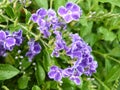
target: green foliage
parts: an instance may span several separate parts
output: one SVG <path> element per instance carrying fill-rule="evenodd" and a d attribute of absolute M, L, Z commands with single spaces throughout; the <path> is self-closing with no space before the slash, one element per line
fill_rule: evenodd
<path fill-rule="evenodd" d="M 19 70 L 17 69 L 11 65 L 7 64 L 0 64 L 0 80 L 4 80 L 9 79 L 15 76 L 19 73 Z"/>
<path fill-rule="evenodd" d="M 43 0 L 45 1 L 41 0 L 35 0 L 36 4 L 40 7 L 42 7 L 47 9 L 48 7 L 48 0 Z"/>
<path fill-rule="evenodd" d="M 36 71 L 35 69 L 35 74 L 37 81 L 38 85 L 40 85 L 44 82 L 45 78 L 45 72 L 43 68 L 37 60 Z"/>
<path fill-rule="evenodd" d="M 59 7 L 63 5 L 65 5 L 65 0 L 53 0 L 54 4 L 55 10 L 58 10 Z"/>
<path fill-rule="evenodd" d="M 29 79 L 30 79 L 28 76 L 24 75 L 18 79 L 18 85 L 19 89 L 23 89 L 27 88 Z"/>
<path fill-rule="evenodd" d="M 27 43 L 28 42 L 24 41 L 22 46 L 18 47 L 15 47 L 15 48 L 12 53 L 9 52 L 5 58 L 0 57 L 0 90 L 4 89 L 5 90 L 60 90 L 120 90 L 120 0 L 25 0 L 28 2 L 26 3 L 21 3 L 22 0 L 10 0 L 12 1 L 10 4 L 9 0 L 0 0 L 0 30 L 3 29 L 10 30 L 10 33 L 19 29 L 23 29 L 23 33 L 25 37 L 26 36 L 28 40 L 32 37 L 39 41 L 42 46 L 42 50 L 40 54 L 34 58 L 33 62 L 28 62 L 28 60 L 25 56 L 25 54 L 28 49 L 28 47 L 26 47 Z M 36 30 L 37 25 L 32 23 L 29 19 L 30 19 L 31 14 L 35 12 L 40 7 L 48 9 L 49 8 L 55 9 L 57 11 L 58 8 L 63 5 L 68 1 L 77 3 L 81 8 L 83 13 L 80 19 L 77 24 L 73 22 L 68 25 L 68 27 L 67 31 L 70 31 L 74 33 L 78 33 L 92 48 L 93 50 L 92 54 L 93 54 L 95 59 L 98 63 L 98 66 L 97 71 L 94 75 L 90 77 L 90 81 L 84 75 L 80 77 L 81 79 L 81 85 L 77 85 L 68 79 L 63 79 L 63 85 L 58 82 L 54 81 L 49 78 L 47 74 L 51 66 L 56 64 L 62 68 L 68 67 L 71 63 L 69 57 L 65 57 L 63 53 L 60 58 L 55 58 L 51 57 L 52 48 L 48 48 L 50 45 L 53 46 L 53 42 L 51 41 L 45 40 L 45 43 L 37 38 L 41 38 L 40 35 L 35 35 L 33 34 L 38 32 L 40 31 Z M 20 48 L 23 51 L 20 54 L 16 53 Z M 21 58 L 15 59 L 16 56 L 20 57 L 21 55 L 24 56 L 24 59 Z M 66 41 L 70 42 L 68 38 L 67 37 Z M 29 1 L 33 1 L 30 4 Z"/>
<path fill-rule="evenodd" d="M 41 90 L 40 87 L 39 87 L 36 85 L 35 84 L 32 88 L 32 90 Z"/>

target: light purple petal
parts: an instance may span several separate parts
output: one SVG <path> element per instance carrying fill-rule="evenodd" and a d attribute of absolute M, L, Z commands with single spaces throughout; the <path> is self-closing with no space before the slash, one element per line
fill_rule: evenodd
<path fill-rule="evenodd" d="M 0 41 L 2 41 L 6 39 L 6 33 L 5 32 L 1 30 L 0 33 Z"/>
<path fill-rule="evenodd" d="M 44 38 L 48 38 L 51 34 L 48 30 L 43 30 L 42 33 L 44 36 Z"/>
<path fill-rule="evenodd" d="M 69 15 L 64 16 L 64 19 L 66 23 L 70 23 L 73 19 L 72 19 L 71 15 L 67 14 Z"/>
<path fill-rule="evenodd" d="M 56 12 L 54 11 L 55 10 L 49 9 L 47 13 L 48 13 L 48 17 L 56 17 Z"/>
<path fill-rule="evenodd" d="M 83 67 L 79 66 L 75 69 L 78 71 L 79 75 L 80 77 L 84 71 Z"/>
<path fill-rule="evenodd" d="M 70 80 L 74 81 L 76 84 L 76 85 L 80 85 L 80 81 L 81 82 L 78 76 L 74 76 L 70 77 Z"/>
<path fill-rule="evenodd" d="M 26 55 L 29 59 L 30 63 L 31 62 L 34 56 L 34 54 L 30 51 L 29 50 L 26 54 Z"/>
<path fill-rule="evenodd" d="M 79 20 L 80 16 L 80 14 L 78 13 L 72 13 L 72 15 L 71 15 L 74 21 L 75 20 Z"/>
<path fill-rule="evenodd" d="M 54 78 L 56 73 L 56 71 L 49 71 L 48 74 L 49 78 Z"/>
<path fill-rule="evenodd" d="M 16 32 L 13 32 L 12 36 L 16 37 L 20 37 L 21 39 L 22 35 L 22 30 L 20 30 Z"/>
<path fill-rule="evenodd" d="M 77 84 L 75 85 L 80 85 L 81 81 L 80 81 L 79 77 L 76 77 L 74 80 L 74 82 Z"/>
<path fill-rule="evenodd" d="M 58 10 L 58 14 L 61 16 L 63 16 L 67 14 L 67 11 L 65 7 L 61 6 Z"/>
<path fill-rule="evenodd" d="M 43 18 L 47 15 L 47 10 L 43 8 L 39 8 L 41 9 L 37 10 L 37 15 L 38 15 Z"/>
<path fill-rule="evenodd" d="M 68 2 L 65 7 L 66 7 L 66 9 L 70 10 L 73 6 L 74 3 L 70 2 Z"/>
<path fill-rule="evenodd" d="M 54 57 L 59 57 L 59 51 L 53 50 L 52 54 L 51 55 L 52 57 L 56 56 Z"/>
<path fill-rule="evenodd" d="M 18 45 L 19 47 L 22 42 L 22 39 L 20 38 L 15 38 L 16 43 L 17 47 Z"/>
<path fill-rule="evenodd" d="M 45 27 L 46 25 L 46 21 L 43 19 L 39 18 L 37 23 L 39 23 L 37 24 L 41 27 Z"/>
<path fill-rule="evenodd" d="M 56 74 L 54 80 L 57 81 L 61 81 L 62 77 L 62 76 L 59 72 L 57 73 Z"/>
<path fill-rule="evenodd" d="M 75 3 L 71 9 L 72 12 L 80 12 L 80 7 L 77 5 Z"/>
<path fill-rule="evenodd" d="M 8 48 L 15 45 L 15 39 L 12 37 L 8 37 L 6 40 L 6 45 Z"/>
<path fill-rule="evenodd" d="M 36 14 L 32 14 L 31 19 L 32 21 L 37 22 L 38 18 L 38 15 Z"/>
<path fill-rule="evenodd" d="M 39 43 L 35 43 L 34 46 L 34 51 L 36 54 L 40 53 L 41 49 L 41 45 L 40 47 Z"/>
<path fill-rule="evenodd" d="M 53 66 L 49 69 L 53 71 L 59 70 L 58 69 L 58 67 L 57 66 Z"/>

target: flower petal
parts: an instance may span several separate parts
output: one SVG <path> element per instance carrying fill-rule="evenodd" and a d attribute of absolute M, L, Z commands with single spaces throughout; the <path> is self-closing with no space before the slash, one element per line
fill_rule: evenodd
<path fill-rule="evenodd" d="M 32 14 L 31 19 L 33 22 L 37 22 L 38 18 L 37 14 Z"/>
<path fill-rule="evenodd" d="M 62 77 L 62 76 L 59 72 L 57 73 L 56 74 L 54 80 L 57 81 L 61 81 Z"/>
<path fill-rule="evenodd" d="M 73 19 L 72 19 L 71 15 L 67 14 L 69 15 L 64 16 L 64 19 L 66 23 L 70 23 Z"/>
<path fill-rule="evenodd" d="M 80 12 L 80 7 L 77 5 L 75 3 L 71 9 L 72 12 Z"/>
<path fill-rule="evenodd" d="M 48 74 L 49 78 L 54 78 L 56 73 L 56 71 L 49 71 Z"/>
<path fill-rule="evenodd" d="M 72 15 L 71 15 L 74 21 L 75 19 L 75 21 L 79 20 L 80 16 L 80 14 L 78 13 L 72 13 Z"/>
<path fill-rule="evenodd" d="M 38 15 L 43 18 L 47 15 L 47 10 L 43 8 L 39 8 L 41 9 L 37 10 L 37 15 Z"/>
<path fill-rule="evenodd" d="M 67 7 L 65 8 L 69 10 L 73 7 L 73 3 L 72 2 L 68 2 L 65 7 Z"/>
<path fill-rule="evenodd" d="M 58 13 L 60 16 L 63 16 L 67 14 L 67 11 L 65 7 L 61 6 L 60 8 L 59 6 Z"/>
<path fill-rule="evenodd" d="M 0 41 L 2 41 L 6 39 L 6 33 L 5 32 L 1 30 L 0 33 Z"/>
<path fill-rule="evenodd" d="M 6 45 L 8 48 L 15 45 L 15 39 L 12 37 L 8 37 L 6 40 Z"/>

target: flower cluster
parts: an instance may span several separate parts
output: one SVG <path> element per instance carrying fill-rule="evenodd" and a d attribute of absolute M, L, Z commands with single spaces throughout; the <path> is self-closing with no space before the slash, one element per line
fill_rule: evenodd
<path fill-rule="evenodd" d="M 29 50 L 26 54 L 26 55 L 29 59 L 30 63 L 31 62 L 35 55 L 39 54 L 41 51 L 41 45 L 40 47 L 39 43 L 35 42 L 34 39 L 32 39 L 28 42 Z"/>
<path fill-rule="evenodd" d="M 70 56 L 72 60 L 73 59 L 76 59 L 76 62 L 75 60 L 74 65 L 65 69 L 61 69 L 57 67 L 56 71 L 58 75 L 58 72 L 61 76 L 58 80 L 54 79 L 56 78 L 56 75 L 53 75 L 56 73 L 53 73 L 53 69 L 52 68 L 57 66 L 52 66 L 48 74 L 50 78 L 52 78 L 57 81 L 59 81 L 64 77 L 69 77 L 69 79 L 73 81 L 78 85 L 80 84 L 80 79 L 79 77 L 83 74 L 91 76 L 93 72 L 94 74 L 96 71 L 97 66 L 97 62 L 95 61 L 94 60 L 92 55 L 91 54 L 92 49 L 80 38 L 78 34 L 70 34 L 70 35 L 72 39 L 72 44 L 65 49 L 63 50 L 66 50 L 66 55 Z M 64 46 L 64 45 L 62 42 L 60 46 Z M 60 69 L 60 73 L 59 71 Z"/>
<path fill-rule="evenodd" d="M 51 67 L 49 73 L 48 71 L 48 75 L 50 78 L 60 82 L 63 79 L 61 78 L 67 77 L 71 80 L 75 82 L 78 86 L 80 83 L 80 79 L 79 77 L 83 74 L 91 76 L 92 74 L 96 72 L 97 64 L 96 60 L 95 62 L 92 55 L 91 54 L 92 49 L 91 48 L 88 44 L 86 44 L 82 38 L 77 34 L 70 34 L 70 37 L 72 42 L 68 47 L 67 45 L 65 41 L 64 41 L 62 37 L 62 31 L 61 33 L 60 29 L 65 29 L 67 25 L 67 23 L 69 23 L 73 21 L 78 21 L 81 16 L 82 12 L 81 8 L 76 4 L 71 2 L 69 2 L 64 6 L 59 7 L 58 11 L 58 15 L 61 17 L 59 18 L 54 10 L 50 9 L 47 10 L 43 8 L 40 8 L 36 13 L 32 14 L 31 19 L 34 23 L 37 23 L 39 27 L 38 28 L 40 31 L 44 36 L 44 38 L 48 38 L 52 33 L 51 34 L 51 29 L 54 35 L 55 33 L 55 39 L 56 39 L 54 43 L 55 48 L 54 49 L 52 53 L 52 57 L 55 56 L 55 57 L 59 57 L 60 55 L 60 51 L 63 50 L 65 51 L 67 56 L 68 56 L 72 59 L 75 60 L 73 66 L 63 69 L 60 68 L 56 66 L 53 66 Z M 37 50 L 38 51 L 34 50 L 35 44 L 32 40 L 32 44 L 31 42 L 29 43 L 30 49 L 27 53 L 26 56 L 28 56 L 30 60 L 34 57 L 34 55 L 39 53 L 41 49 L 40 45 L 37 44 Z"/>
<path fill-rule="evenodd" d="M 50 72 L 48 73 L 49 77 L 54 79 L 56 81 L 61 81 L 62 77 L 62 69 L 61 69 L 56 66 L 52 66 L 50 69 Z"/>
<path fill-rule="evenodd" d="M 5 54 L 6 50 L 12 51 L 14 46 L 16 45 L 19 46 L 22 42 L 22 30 L 17 31 L 19 32 L 14 32 L 11 34 L 7 31 L 0 30 L 0 56 L 3 56 Z"/>
<path fill-rule="evenodd" d="M 63 22 L 60 22 L 57 16 L 55 11 L 51 9 L 50 8 L 47 12 L 47 10 L 43 8 L 40 8 L 40 9 L 35 12 L 37 13 L 32 14 L 31 19 L 33 22 L 37 23 L 39 27 L 38 28 L 40 31 L 44 36 L 44 38 L 48 38 L 51 34 L 50 30 L 55 30 L 60 29 L 63 25 L 64 30 L 66 26 Z"/>

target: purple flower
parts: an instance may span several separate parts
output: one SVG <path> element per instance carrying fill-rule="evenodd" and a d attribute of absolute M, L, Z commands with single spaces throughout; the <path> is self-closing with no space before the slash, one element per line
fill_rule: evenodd
<path fill-rule="evenodd" d="M 71 76 L 70 79 L 71 80 L 75 83 L 77 84 L 75 85 L 80 85 L 81 82 L 79 76 Z"/>
<path fill-rule="evenodd" d="M 93 72 L 94 74 L 96 71 L 96 67 L 97 69 L 98 65 L 96 61 L 91 61 L 93 62 L 89 63 L 89 65 L 85 67 L 84 74 L 88 76 L 88 75 L 91 76 Z"/>
<path fill-rule="evenodd" d="M 31 19 L 33 21 L 36 23 L 37 23 L 38 17 L 39 16 L 35 13 L 36 14 L 32 14 Z"/>
<path fill-rule="evenodd" d="M 39 8 L 41 9 L 38 9 L 36 13 L 40 18 L 44 18 L 47 14 L 47 10 L 43 8 Z"/>
<path fill-rule="evenodd" d="M 63 77 L 68 77 L 72 76 L 72 75 L 74 72 L 74 68 L 72 67 L 68 67 L 67 69 L 66 67 L 63 71 Z"/>
<path fill-rule="evenodd" d="M 54 31 L 54 33 L 56 36 L 55 47 L 52 53 L 52 57 L 53 56 L 59 57 L 59 51 L 62 50 L 66 50 L 67 46 L 66 47 L 66 43 L 62 38 L 62 34 L 58 31 Z"/>
<path fill-rule="evenodd" d="M 20 45 L 22 42 L 22 30 L 20 30 L 17 32 L 13 32 L 13 34 L 11 34 L 7 31 L 0 30 L 0 56 L 3 56 L 6 52 L 6 50 L 12 51 L 14 46 L 16 45 Z"/>
<path fill-rule="evenodd" d="M 0 56 L 5 56 L 3 55 L 7 52 L 6 51 L 2 44 L 0 42 Z"/>
<path fill-rule="evenodd" d="M 35 42 L 32 38 L 28 43 L 29 47 L 29 50 L 26 54 L 26 55 L 29 59 L 30 63 L 31 62 L 35 55 L 39 54 L 41 51 L 41 45 L 40 47 L 39 43 Z"/>
<path fill-rule="evenodd" d="M 56 66 L 52 66 L 50 69 L 50 71 L 48 73 L 49 78 L 54 79 L 56 81 L 61 81 L 62 77 L 62 70 Z"/>
<path fill-rule="evenodd" d="M 16 42 L 14 38 L 10 36 L 7 36 L 5 32 L 1 30 L 0 33 L 0 41 L 5 49 L 8 50 L 12 50 L 12 48 L 15 44 L 15 42 Z"/>
<path fill-rule="evenodd" d="M 76 21 L 79 20 L 80 16 L 81 16 L 82 12 L 80 8 L 77 4 L 70 2 L 68 2 L 65 7 L 63 6 L 61 6 L 58 10 L 58 12 L 59 16 L 60 16 L 64 19 L 66 23 L 69 23 L 74 20 Z"/>
<path fill-rule="evenodd" d="M 21 43 L 22 45 L 22 30 L 20 30 L 16 32 L 13 32 L 12 36 L 14 37 L 16 41 L 16 45 L 19 46 L 20 46 Z"/>
<path fill-rule="evenodd" d="M 65 29 L 66 28 L 66 24 L 59 20 L 57 16 L 55 11 L 53 9 L 49 9 L 47 10 L 43 8 L 40 8 L 40 9 L 35 12 L 37 13 L 32 14 L 31 19 L 34 23 L 37 23 L 39 27 L 38 28 L 43 35 L 44 38 L 47 38 L 51 36 L 51 34 L 50 30 L 55 30 L 53 31 L 58 30 L 60 29 L 63 28 Z"/>

